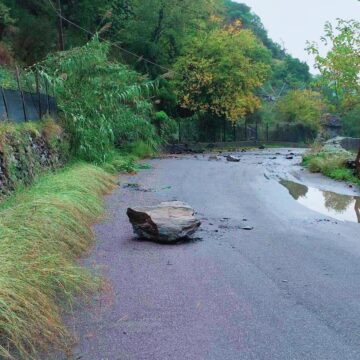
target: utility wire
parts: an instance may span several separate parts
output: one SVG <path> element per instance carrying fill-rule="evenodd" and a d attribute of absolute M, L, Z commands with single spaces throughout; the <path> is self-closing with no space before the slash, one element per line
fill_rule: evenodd
<path fill-rule="evenodd" d="M 168 72 L 174 72 L 174 71 L 166 67 L 156 63 L 141 56 L 120 46 L 117 44 L 111 42 L 99 36 L 98 36 L 100 40 L 104 41 L 110 45 L 115 47 L 124 52 L 138 59 L 138 61 L 143 61 L 150 64 L 167 71 Z M 71 25 L 85 32 L 93 37 L 97 35 L 94 33 L 84 28 L 63 16 L 54 5 L 51 0 L 47 0 L 51 6 L 53 10 L 57 15 L 57 16 Z"/>

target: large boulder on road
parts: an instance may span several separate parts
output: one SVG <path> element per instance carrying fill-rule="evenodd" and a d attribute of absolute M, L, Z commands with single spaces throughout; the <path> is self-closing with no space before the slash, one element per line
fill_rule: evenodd
<path fill-rule="evenodd" d="M 150 240 L 163 243 L 173 243 L 185 238 L 189 238 L 197 231 L 201 224 L 201 223 L 195 216 L 195 212 L 190 206 L 185 203 L 177 201 L 170 202 L 164 202 L 156 206 L 128 208 L 127 214 L 132 225 L 135 233 L 139 238 Z"/>

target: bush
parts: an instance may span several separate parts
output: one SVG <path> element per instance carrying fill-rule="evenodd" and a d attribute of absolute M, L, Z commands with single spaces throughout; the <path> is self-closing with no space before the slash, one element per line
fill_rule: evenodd
<path fill-rule="evenodd" d="M 175 142 L 178 138 L 178 126 L 176 121 L 168 116 L 164 111 L 160 111 L 160 112 L 155 113 L 155 123 L 159 131 L 160 136 L 162 140 L 166 143 L 171 143 Z"/>
<path fill-rule="evenodd" d="M 275 117 L 277 121 L 292 124 L 301 124 L 313 130 L 318 130 L 320 126 L 320 121 L 321 115 L 325 108 L 325 104 L 321 96 L 321 94 L 310 90 L 291 90 L 277 102 L 275 110 Z"/>
<path fill-rule="evenodd" d="M 156 154 L 157 148 L 155 148 L 150 144 L 143 141 L 136 141 L 129 146 L 129 152 L 133 155 L 139 158 L 144 158 L 153 156 Z"/>
<path fill-rule="evenodd" d="M 349 155 L 345 153 L 340 153 L 336 154 L 332 153 L 320 152 L 318 153 L 310 153 L 305 155 L 303 159 L 303 163 L 311 172 L 316 173 L 321 173 L 327 176 L 336 180 L 343 180 L 352 182 L 360 185 L 360 180 L 355 176 L 354 172 L 350 169 L 346 168 L 346 161 L 349 160 Z"/>
<path fill-rule="evenodd" d="M 1 205 L 0 212 L 0 358 L 5 359 L 19 358 L 26 359 L 39 359 L 38 351 L 44 351 L 50 345 L 63 350 L 71 339 L 61 320 L 61 306 L 66 305 L 70 306 L 77 295 L 87 293 L 97 287 L 97 283 L 88 271 L 78 266 L 76 262 L 77 257 L 87 251 L 93 242 L 93 234 L 90 227 L 102 213 L 101 196 L 113 188 L 113 178 L 95 166 L 79 164 L 67 169 L 55 175 L 44 177 L 29 189 L 22 191 Z"/>
<path fill-rule="evenodd" d="M 104 163 L 110 159 L 116 145 L 122 146 L 129 142 L 142 141 L 154 144 L 159 142 L 155 129 L 151 122 L 152 105 L 147 99 L 151 91 L 155 88 L 155 84 L 121 63 L 110 62 L 108 58 L 109 46 L 95 38 L 85 46 L 50 56 L 45 63 L 41 66 L 42 72 L 54 85 L 59 107 L 64 115 L 64 127 L 71 136 L 71 143 L 74 154 L 82 159 L 99 163 Z"/>

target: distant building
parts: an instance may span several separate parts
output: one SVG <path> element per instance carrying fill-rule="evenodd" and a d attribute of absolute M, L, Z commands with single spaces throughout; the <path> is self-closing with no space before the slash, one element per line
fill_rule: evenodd
<path fill-rule="evenodd" d="M 321 119 L 321 136 L 325 139 L 330 139 L 341 135 L 342 126 L 342 122 L 340 118 L 338 116 L 330 114 L 325 114 Z"/>

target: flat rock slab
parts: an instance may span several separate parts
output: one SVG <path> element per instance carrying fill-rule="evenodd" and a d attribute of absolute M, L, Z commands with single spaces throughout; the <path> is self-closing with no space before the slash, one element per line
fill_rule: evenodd
<path fill-rule="evenodd" d="M 182 239 L 191 237 L 198 229 L 202 223 L 195 216 L 195 211 L 186 203 L 178 201 L 173 201 L 171 202 L 163 202 L 156 206 L 142 207 L 128 208 L 127 213 L 135 234 L 140 238 L 163 243 L 174 243 Z"/>

